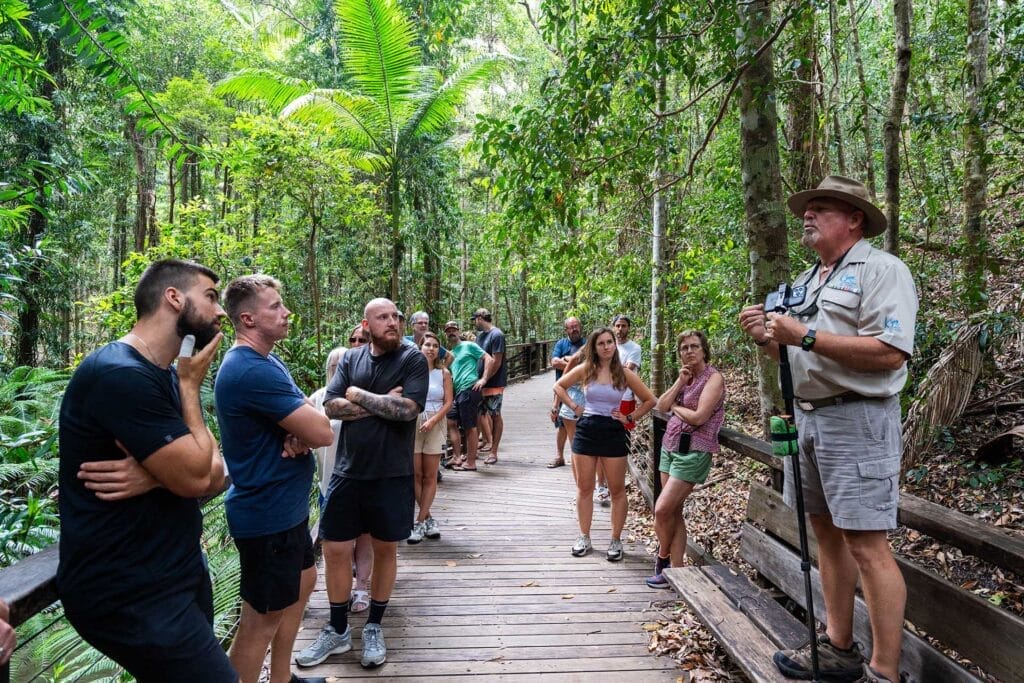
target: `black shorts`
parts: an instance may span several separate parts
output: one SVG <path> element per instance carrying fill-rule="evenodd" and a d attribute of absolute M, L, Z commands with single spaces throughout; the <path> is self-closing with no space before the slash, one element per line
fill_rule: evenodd
<path fill-rule="evenodd" d="M 624 426 L 620 421 L 610 417 L 598 415 L 584 415 L 577 422 L 576 430 L 572 444 L 572 452 L 576 454 L 607 457 L 625 457 L 629 450 L 629 436 Z"/>
<path fill-rule="evenodd" d="M 320 519 L 320 537 L 328 541 L 347 541 L 355 539 L 363 533 L 368 533 L 376 540 L 394 542 L 407 539 L 412 530 L 415 508 L 414 479 L 413 475 L 365 480 L 353 479 L 336 475 L 331 478 L 327 501 Z"/>
<path fill-rule="evenodd" d="M 291 529 L 263 536 L 234 540 L 238 549 L 241 574 L 240 595 L 253 609 L 262 614 L 287 608 L 299 600 L 302 571 L 314 565 L 315 561 L 307 519 Z"/>
<path fill-rule="evenodd" d="M 446 417 L 457 422 L 461 428 L 466 429 L 476 428 L 480 411 L 480 406 L 483 399 L 481 391 L 470 388 L 456 394 L 453 404 Z"/>
<path fill-rule="evenodd" d="M 193 588 L 169 596 L 163 594 L 139 601 L 119 604 L 116 612 L 104 615 L 67 613 L 68 619 L 84 640 L 120 665 L 141 683 L 237 683 L 238 676 L 212 629 L 213 611 L 212 591 L 208 574 L 204 570 Z"/>

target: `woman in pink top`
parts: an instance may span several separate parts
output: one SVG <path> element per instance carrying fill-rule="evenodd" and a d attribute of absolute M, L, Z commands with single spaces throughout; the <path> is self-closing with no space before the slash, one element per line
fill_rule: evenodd
<path fill-rule="evenodd" d="M 672 413 L 662 441 L 660 466 L 662 489 L 655 506 L 655 530 L 660 544 L 654 574 L 645 581 L 651 588 L 668 588 L 669 584 L 661 572 L 669 566 L 682 566 L 685 562 L 687 531 L 682 511 L 686 499 L 697 484 L 706 481 L 711 466 L 712 454 L 719 452 L 718 433 L 723 422 L 725 389 L 722 374 L 709 364 L 710 350 L 706 335 L 698 330 L 687 330 L 677 337 L 677 351 L 681 367 L 677 380 L 658 400 L 657 409 Z"/>
<path fill-rule="evenodd" d="M 592 548 L 590 537 L 594 503 L 593 496 L 597 462 L 599 458 L 603 461 L 612 501 L 611 513 L 612 535 L 606 556 L 609 561 L 619 561 L 624 557 L 621 536 L 627 513 L 625 483 L 629 438 L 624 425 L 634 422 L 653 408 L 655 401 L 654 395 L 633 371 L 625 369 L 620 362 L 613 330 L 604 326 L 592 332 L 584 349 L 583 362 L 563 375 L 553 388 L 559 398 L 578 418 L 572 449 L 577 487 L 577 512 L 581 534 L 571 549 L 571 554 L 578 557 L 588 554 Z M 628 386 L 642 403 L 630 414 L 624 416 L 619 409 L 622 397 Z M 567 389 L 577 383 L 581 384 L 586 400 L 585 407 L 575 402 Z"/>

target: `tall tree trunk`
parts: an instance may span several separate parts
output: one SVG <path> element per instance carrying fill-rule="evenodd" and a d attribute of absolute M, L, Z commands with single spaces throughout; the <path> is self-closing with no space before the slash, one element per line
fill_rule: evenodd
<path fill-rule="evenodd" d="M 390 209 L 391 253 L 390 296 L 391 300 L 397 303 L 399 300 L 400 270 L 405 249 L 403 239 L 401 235 L 401 223 L 398 168 L 396 168 L 391 171 L 388 187 L 388 197 Z"/>
<path fill-rule="evenodd" d="M 988 0 L 968 0 L 967 51 L 967 114 L 964 128 L 965 140 L 964 218 L 963 231 L 966 249 L 963 265 L 963 277 L 968 304 L 973 311 L 984 307 L 987 239 L 986 220 L 988 171 L 986 143 L 982 126 L 985 120 L 984 92 L 987 78 L 988 42 Z"/>
<path fill-rule="evenodd" d="M 793 187 L 800 190 L 812 187 L 820 181 L 821 171 L 817 146 L 820 136 L 815 109 L 816 94 L 817 50 L 814 7 L 809 5 L 796 15 L 793 25 L 793 57 L 800 62 L 794 73 L 796 81 L 788 107 L 789 177 Z"/>
<path fill-rule="evenodd" d="M 911 62 L 910 32 L 911 28 L 912 0 L 893 0 L 895 39 L 895 66 L 892 80 L 890 105 L 887 119 L 883 126 L 883 137 L 885 180 L 885 204 L 888 224 L 885 236 L 884 247 L 887 252 L 899 256 L 899 222 L 901 198 L 900 193 L 900 145 L 902 133 L 902 125 L 906 101 Z"/>
<path fill-rule="evenodd" d="M 786 217 L 782 201 L 775 89 L 771 48 L 762 52 L 741 77 L 740 117 L 741 121 L 741 168 L 749 257 L 751 265 L 750 285 L 753 301 L 763 301 L 767 293 L 789 277 Z M 747 59 L 760 48 L 767 36 L 771 21 L 771 0 L 739 0 L 738 7 L 744 38 L 739 48 L 741 59 Z M 768 417 L 774 409 L 781 409 L 782 403 L 776 364 L 763 354 L 758 353 L 758 375 L 765 435 L 768 435 Z"/>
<path fill-rule="evenodd" d="M 135 165 L 136 185 L 136 207 L 134 231 L 134 252 L 144 252 L 149 239 L 151 247 L 156 242 L 151 239 L 155 231 L 155 170 L 142 132 L 138 130 L 135 118 L 129 118 L 126 124 L 126 136 L 132 147 Z"/>
<path fill-rule="evenodd" d="M 829 0 L 829 48 L 832 71 L 832 84 L 830 88 L 827 103 L 825 107 L 832 130 L 832 143 L 835 149 L 835 164 L 829 156 L 826 165 L 830 173 L 835 173 L 831 169 L 835 168 L 839 175 L 847 176 L 847 171 L 843 136 L 837 111 L 842 85 L 840 73 L 840 55 L 837 47 L 840 43 L 840 39 L 837 0 Z M 828 151 L 832 146 L 825 146 Z"/>
<path fill-rule="evenodd" d="M 317 358 L 324 358 L 322 343 L 322 309 L 317 257 L 317 236 L 322 218 L 314 209 L 309 212 L 309 217 L 312 223 L 308 239 L 306 264 L 307 268 L 307 279 L 309 283 L 312 301 Z"/>
<path fill-rule="evenodd" d="M 174 213 L 176 197 L 176 181 L 174 171 L 176 163 L 175 159 L 168 160 L 168 168 L 167 177 L 169 198 L 168 199 L 168 225 L 174 225 Z"/>
<path fill-rule="evenodd" d="M 663 278 L 664 262 L 664 238 L 667 226 L 667 191 L 660 188 L 664 182 L 664 173 L 668 158 L 668 154 L 664 124 L 661 114 L 666 110 L 667 100 L 667 78 L 663 64 L 658 70 L 656 112 L 659 118 L 655 133 L 657 141 L 653 171 L 651 176 L 654 189 L 652 201 L 651 281 L 650 322 L 651 337 L 650 341 L 651 363 L 650 386 L 655 395 L 660 395 L 665 389 L 665 357 L 662 313 L 664 309 L 665 291 Z"/>
<path fill-rule="evenodd" d="M 869 99 L 869 92 L 865 76 L 859 36 L 856 0 L 849 0 L 849 6 L 851 18 L 851 35 L 853 51 L 861 97 L 860 106 L 861 119 L 860 124 L 864 140 L 865 149 L 864 164 L 867 188 L 873 200 L 876 195 L 876 184 L 873 159 L 874 143 L 871 125 Z"/>

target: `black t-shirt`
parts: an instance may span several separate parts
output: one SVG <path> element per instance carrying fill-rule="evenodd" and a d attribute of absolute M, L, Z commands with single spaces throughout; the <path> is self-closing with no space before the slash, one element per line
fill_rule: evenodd
<path fill-rule="evenodd" d="M 334 473 L 348 478 L 366 480 L 413 475 L 413 450 L 415 442 L 416 417 L 409 421 L 394 421 L 372 415 L 363 419 L 343 422 L 339 439 Z M 355 386 L 370 392 L 383 395 L 399 385 L 403 388 L 402 396 L 414 401 L 421 412 L 425 403 L 428 386 L 428 366 L 425 358 L 419 349 L 402 344 L 397 350 L 373 357 L 369 345 L 345 353 L 333 379 L 327 388 L 325 403 L 335 398 L 344 398 L 348 386 Z"/>
<path fill-rule="evenodd" d="M 177 376 L 173 369 L 164 370 L 151 364 L 131 346 L 116 341 L 97 350 L 85 359 L 72 376 L 61 405 L 59 431 L 59 508 L 61 520 L 60 557 L 57 578 L 58 594 L 68 611 L 98 615 L 112 612 L 128 603 L 192 589 L 205 572 L 200 549 L 202 518 L 197 500 L 182 498 L 162 488 L 123 501 L 103 502 L 76 477 L 82 462 L 125 458 L 114 440 L 119 440 L 140 463 L 165 445 L 190 432 L 182 418 Z"/>
<path fill-rule="evenodd" d="M 499 353 L 503 354 L 500 366 L 498 370 L 483 387 L 490 388 L 505 387 L 507 384 L 507 358 L 505 357 L 506 345 L 506 339 L 504 334 L 498 327 L 492 327 L 489 332 L 481 332 L 476 341 L 486 352 L 493 356 Z M 482 365 L 480 371 L 482 376 L 483 370 Z"/>

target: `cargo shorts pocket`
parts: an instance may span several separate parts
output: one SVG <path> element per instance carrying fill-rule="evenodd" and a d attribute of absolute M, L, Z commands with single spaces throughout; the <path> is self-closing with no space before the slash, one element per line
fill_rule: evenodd
<path fill-rule="evenodd" d="M 888 458 L 858 463 L 858 471 L 860 479 L 860 501 L 863 506 L 873 510 L 888 510 L 896 506 L 898 501 L 899 458 Z"/>

